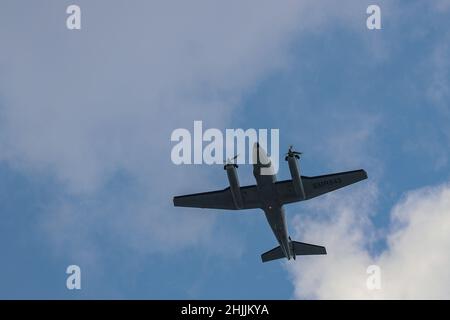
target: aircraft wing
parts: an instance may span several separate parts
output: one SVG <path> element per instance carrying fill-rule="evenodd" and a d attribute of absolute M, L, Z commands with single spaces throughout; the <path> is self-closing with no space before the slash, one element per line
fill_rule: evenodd
<path fill-rule="evenodd" d="M 185 207 L 205 208 L 220 209 L 237 210 L 234 204 L 230 188 L 229 187 L 222 190 L 179 196 L 173 197 L 174 206 Z M 255 185 L 242 187 L 240 188 L 243 202 L 243 209 L 249 209 L 260 208 L 261 206 Z"/>
<path fill-rule="evenodd" d="M 307 200 L 352 184 L 358 182 L 367 178 L 367 173 L 363 170 L 354 170 L 356 171 L 351 171 L 319 176 L 311 177 L 301 176 L 305 194 Z M 276 188 L 282 203 L 290 203 L 303 200 L 295 193 L 292 180 L 282 181 L 276 182 Z"/>

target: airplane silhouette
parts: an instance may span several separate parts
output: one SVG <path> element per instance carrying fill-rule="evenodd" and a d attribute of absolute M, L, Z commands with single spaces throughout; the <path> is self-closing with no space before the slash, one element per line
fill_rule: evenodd
<path fill-rule="evenodd" d="M 279 246 L 261 255 L 261 260 L 265 262 L 282 258 L 295 259 L 297 255 L 317 255 L 326 254 L 326 247 L 291 240 L 289 236 L 285 217 L 285 213 L 283 205 L 296 202 L 307 200 L 363 180 L 367 178 L 367 173 L 363 170 L 358 170 L 311 177 L 301 176 L 299 171 L 298 160 L 301 153 L 293 150 L 291 145 L 284 159 L 288 162 L 292 180 L 277 181 L 271 162 L 264 149 L 256 142 L 253 147 L 253 173 L 256 180 L 256 185 L 240 187 L 236 170 L 238 166 L 235 162 L 237 156 L 225 163 L 224 168 L 226 170 L 230 186 L 222 190 L 173 197 L 173 206 L 233 210 L 242 210 L 259 208 L 263 210 L 270 226 L 278 242 Z M 261 174 L 263 168 L 267 171 Z"/>

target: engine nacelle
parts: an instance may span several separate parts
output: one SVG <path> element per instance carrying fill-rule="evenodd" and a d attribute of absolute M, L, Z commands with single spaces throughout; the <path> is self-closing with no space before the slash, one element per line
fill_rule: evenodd
<path fill-rule="evenodd" d="M 240 186 L 236 169 L 237 166 L 234 164 L 226 164 L 223 168 L 227 171 L 228 181 L 229 179 L 230 188 L 234 203 L 237 209 L 242 209 L 243 207 L 243 202 L 242 195 L 240 191 Z"/>
<path fill-rule="evenodd" d="M 287 156 L 286 159 L 288 162 L 289 168 L 292 178 L 294 188 L 295 192 L 301 199 L 305 199 L 306 198 L 302 181 L 298 165 L 297 157 L 295 156 Z"/>

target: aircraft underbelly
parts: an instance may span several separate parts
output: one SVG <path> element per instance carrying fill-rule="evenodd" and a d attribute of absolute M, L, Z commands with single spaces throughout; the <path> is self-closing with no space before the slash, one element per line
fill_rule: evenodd
<path fill-rule="evenodd" d="M 290 257 L 289 243 L 289 239 L 287 231 L 287 227 L 284 210 L 282 206 L 278 206 L 276 207 L 266 208 L 264 211 L 268 222 L 278 242 L 285 253 L 286 257 Z"/>
<path fill-rule="evenodd" d="M 278 242 L 288 258 L 291 256 L 289 248 L 289 241 L 284 209 L 278 197 L 277 191 L 275 187 L 276 176 L 259 176 L 255 176 L 257 183 L 257 188 L 260 200 L 268 222 Z"/>

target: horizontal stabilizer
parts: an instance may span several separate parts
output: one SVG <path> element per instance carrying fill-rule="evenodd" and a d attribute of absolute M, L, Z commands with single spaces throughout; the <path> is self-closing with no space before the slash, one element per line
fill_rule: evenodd
<path fill-rule="evenodd" d="M 311 244 L 294 241 L 290 241 L 291 249 L 291 254 L 293 259 L 298 255 L 326 255 L 327 253 L 325 247 Z M 285 254 L 280 246 L 279 246 L 269 251 L 268 251 L 261 255 L 262 262 L 266 262 L 283 258 L 287 258 Z"/>
<path fill-rule="evenodd" d="M 326 249 L 325 247 L 316 245 L 299 242 L 295 241 L 291 241 L 291 243 L 293 250 L 294 255 L 323 255 L 327 254 Z"/>
<path fill-rule="evenodd" d="M 283 258 L 285 258 L 285 255 L 283 251 L 280 246 L 279 246 L 275 248 L 269 251 L 268 251 L 261 255 L 262 262 L 265 262 Z"/>

